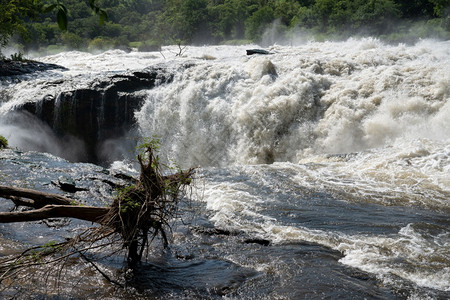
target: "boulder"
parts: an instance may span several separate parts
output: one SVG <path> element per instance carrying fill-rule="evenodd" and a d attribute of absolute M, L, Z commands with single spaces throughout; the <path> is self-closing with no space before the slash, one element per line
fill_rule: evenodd
<path fill-rule="evenodd" d="M 274 54 L 266 50 L 260 49 L 249 49 L 247 50 L 246 51 L 247 55 L 261 54 L 265 55 L 270 54 Z"/>

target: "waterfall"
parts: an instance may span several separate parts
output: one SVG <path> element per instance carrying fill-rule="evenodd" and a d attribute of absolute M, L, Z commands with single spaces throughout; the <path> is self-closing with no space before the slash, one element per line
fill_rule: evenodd
<path fill-rule="evenodd" d="M 396 45 L 386 45 L 373 39 L 340 42 L 314 43 L 296 47 L 272 46 L 271 51 L 274 55 L 256 56 L 242 56 L 206 61 L 200 60 L 190 67 L 177 73 L 172 83 L 148 91 L 144 105 L 136 114 L 141 136 L 159 135 L 163 141 L 162 152 L 184 165 L 218 166 L 232 164 L 255 164 L 290 161 L 295 163 L 311 154 L 332 154 L 353 152 L 387 146 L 404 141 L 423 138 L 441 141 L 450 138 L 449 110 L 450 84 L 448 77 L 449 62 L 448 42 L 438 42 L 424 41 L 414 46 Z"/>
<path fill-rule="evenodd" d="M 245 47 L 220 46 L 190 47 L 184 56 L 169 60 L 146 54 L 116 52 L 83 61 L 81 54 L 70 52 L 75 58 L 66 62 L 68 75 L 19 83 L 5 91 L 10 99 L 0 109 L 2 114 L 15 110 L 25 110 L 36 116 L 51 128 L 58 137 L 73 137 L 85 144 L 86 160 L 96 162 L 120 159 L 121 154 L 108 157 L 108 148 L 122 140 L 132 131 L 143 137 L 160 136 L 162 143 L 162 152 L 183 166 L 221 166 L 231 164 L 255 164 L 279 162 L 297 162 L 312 154 L 339 154 L 392 145 L 398 142 L 423 138 L 441 141 L 450 138 L 449 117 L 450 83 L 448 77 L 449 61 L 448 42 L 423 41 L 413 46 L 383 44 L 379 40 L 369 38 L 342 42 L 309 43 L 299 46 L 271 46 L 269 55 L 245 55 Z M 139 71 L 111 71 L 122 69 L 124 61 L 154 65 Z M 109 66 L 103 73 L 97 69 L 88 75 L 81 74 L 89 60 L 92 69 Z M 48 62 L 63 63 L 61 55 L 45 58 Z"/>
<path fill-rule="evenodd" d="M 84 78 L 82 83 L 76 81 L 80 77 L 33 82 L 32 88 L 27 88 L 28 93 L 17 92 L 24 88 L 23 83 L 13 87 L 8 92 L 13 95 L 12 99 L 0 107 L 0 114 L 4 116 L 2 122 L 11 123 L 12 118 L 5 117 L 12 112 L 27 112 L 27 122 L 34 118 L 36 122 L 42 124 L 42 128 L 48 128 L 45 132 L 51 132 L 51 144 L 35 147 L 33 143 L 18 140 L 17 145 L 26 150 L 34 150 L 50 152 L 75 161 L 87 161 L 96 163 L 107 164 L 126 155 L 132 155 L 137 140 L 131 141 L 130 136 L 134 131 L 134 111 L 142 106 L 143 98 L 142 89 L 151 89 L 157 84 L 162 84 L 171 79 L 171 75 L 158 68 L 150 68 L 139 72 L 119 74 L 107 74 L 93 80 L 89 78 Z M 27 128 L 17 117 L 13 119 L 15 125 L 23 124 L 22 129 L 27 131 L 29 136 L 37 133 L 32 133 L 36 128 Z M 55 148 L 73 148 L 84 149 L 76 155 L 57 150 Z M 76 144 L 63 146 L 57 144 L 66 144 L 70 140 Z M 44 130 L 38 129 L 41 133 L 36 136 L 44 135 Z M 7 133 L 9 139 L 15 133 Z M 31 94 L 30 90 L 37 91 Z M 14 142 L 17 137 L 13 137 Z"/>

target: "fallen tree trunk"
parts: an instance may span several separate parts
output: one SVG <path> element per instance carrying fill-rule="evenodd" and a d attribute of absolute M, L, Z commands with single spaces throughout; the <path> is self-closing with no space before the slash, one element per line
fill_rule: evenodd
<path fill-rule="evenodd" d="M 168 246 L 168 237 L 165 230 L 170 229 L 169 222 L 177 216 L 179 202 L 186 197 L 187 186 L 191 184 L 194 174 L 194 168 L 169 175 L 163 175 L 162 167 L 157 156 L 153 153 L 153 148 L 158 148 L 158 141 L 152 140 L 143 145 L 141 154 L 137 156 L 141 169 L 140 178 L 131 184 L 117 189 L 113 200 L 110 206 L 104 207 L 85 206 L 74 200 L 63 196 L 34 190 L 14 187 L 0 186 L 0 198 L 10 199 L 16 206 L 30 207 L 35 209 L 9 212 L 0 212 L 0 223 L 25 222 L 36 221 L 52 218 L 72 218 L 100 224 L 87 229 L 71 238 L 58 244 L 30 249 L 12 258 L 6 257 L 0 260 L 0 287 L 8 280 L 13 283 L 25 280 L 34 273 L 28 271 L 31 266 L 45 269 L 49 266 L 59 267 L 61 271 L 69 258 L 81 258 L 87 261 L 109 281 L 116 283 L 97 267 L 94 263 L 96 259 L 101 259 L 121 253 L 125 253 L 129 269 L 135 269 L 143 256 L 149 254 L 149 247 L 155 237 L 160 236 L 163 247 Z M 61 272 L 57 271 L 55 276 L 60 276 Z"/>
<path fill-rule="evenodd" d="M 0 223 L 24 222 L 41 220 L 49 218 L 55 218 L 68 217 L 102 224 L 101 221 L 111 208 L 103 207 L 84 206 L 66 205 L 47 205 L 41 208 L 33 210 L 16 212 L 0 212 Z"/>
<path fill-rule="evenodd" d="M 31 199 L 34 201 L 32 202 L 26 201 L 22 202 L 30 204 L 25 206 L 35 207 L 36 208 L 43 207 L 49 204 L 62 205 L 78 205 L 79 203 L 72 199 L 67 198 L 63 196 L 56 194 L 47 193 L 29 189 L 5 186 L 0 186 L 0 197 L 12 200 L 16 200 L 21 201 L 11 197 L 21 197 Z"/>

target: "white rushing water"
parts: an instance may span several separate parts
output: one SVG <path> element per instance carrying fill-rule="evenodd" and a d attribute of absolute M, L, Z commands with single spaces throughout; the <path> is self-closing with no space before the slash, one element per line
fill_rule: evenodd
<path fill-rule="evenodd" d="M 423 41 L 413 46 L 388 46 L 374 39 L 336 43 L 313 43 L 297 47 L 271 47 L 273 55 L 249 57 L 241 55 L 196 63 L 175 77 L 174 83 L 149 91 L 148 100 L 137 116 L 142 134 L 151 133 L 163 137 L 163 152 L 184 165 L 214 166 L 259 164 L 277 162 L 271 167 L 277 172 L 289 171 L 298 184 L 319 191 L 327 191 L 349 201 L 361 203 L 369 202 L 389 206 L 405 206 L 429 208 L 448 213 L 450 209 L 450 45 L 446 42 Z M 449 228 L 440 229 L 435 237 L 410 224 L 402 228 L 394 235 L 350 235 L 339 232 L 280 225 L 278 221 L 258 212 L 271 202 L 257 193 L 246 191 L 240 182 L 207 183 L 204 199 L 215 213 L 212 219 L 219 225 L 257 233 L 261 236 L 280 243 L 296 240 L 304 240 L 328 246 L 343 253 L 342 263 L 376 274 L 388 282 L 395 276 L 411 281 L 420 286 L 450 291 Z M 249 172 L 253 174 L 263 171 L 257 168 Z"/>
<path fill-rule="evenodd" d="M 397 276 L 421 286 L 450 292 L 450 236 L 448 217 L 441 216 L 440 226 L 420 221 L 420 212 L 416 217 L 416 222 L 412 214 L 410 222 L 395 232 L 389 234 L 373 232 L 347 233 L 348 226 L 352 226 L 350 231 L 359 231 L 358 225 L 366 226 L 379 219 L 395 224 L 403 218 L 396 211 L 398 206 L 421 207 L 427 206 L 444 210 L 448 216 L 449 197 L 448 186 L 443 191 L 429 183 L 417 183 L 422 179 L 427 182 L 426 175 L 410 173 L 410 177 L 401 170 L 398 175 L 404 179 L 389 181 L 377 181 L 377 176 L 363 174 L 368 170 L 357 171 L 354 175 L 346 173 L 355 165 L 351 161 L 348 166 L 334 166 L 334 162 L 323 161 L 319 165 L 315 164 L 308 165 L 285 163 L 261 166 L 251 166 L 241 167 L 220 179 L 206 179 L 205 189 L 203 198 L 210 210 L 214 212 L 211 218 L 218 227 L 244 231 L 256 234 L 260 238 L 280 244 L 305 241 L 321 244 L 344 253 L 341 263 L 375 274 L 387 284 Z M 300 190 L 307 187 L 320 193 L 329 190 L 346 209 L 333 212 L 336 208 L 321 204 L 315 207 L 312 215 L 307 213 L 311 206 L 318 205 L 304 200 L 299 196 L 289 190 Z M 380 211 L 376 209 L 357 214 L 348 202 L 361 203 L 372 202 L 394 207 L 393 211 Z M 306 219 L 305 224 L 284 220 L 267 213 L 268 207 L 284 212 L 291 211 L 288 216 L 295 219 Z M 376 174 L 389 172 L 393 178 L 397 173 L 394 169 L 398 162 L 392 162 L 389 168 L 373 170 Z M 318 228 L 309 224 L 309 217 L 318 223 L 322 222 L 332 224 L 329 228 Z M 329 213 L 335 216 L 330 220 L 326 217 Z M 279 178 L 289 177 L 288 183 Z M 348 221 L 347 218 L 355 218 L 354 222 Z M 447 156 L 446 169 L 450 164 Z M 358 167 L 367 167 L 363 162 Z M 448 179 L 448 170 L 444 176 Z M 285 193 L 289 196 L 277 196 Z"/>
<path fill-rule="evenodd" d="M 387 46 L 376 40 L 369 39 L 360 41 L 352 40 L 340 43 L 313 43 L 298 47 L 273 47 L 269 49 L 276 54 L 265 56 L 252 56 L 238 55 L 233 51 L 230 57 L 220 58 L 214 61 L 200 61 L 176 76 L 174 83 L 150 91 L 147 102 L 137 116 L 143 134 L 153 133 L 169 139 L 164 150 L 172 153 L 174 159 L 189 165 L 240 164 L 255 164 L 276 161 L 288 161 L 296 163 L 312 154 L 325 153 L 345 153 L 386 146 L 422 138 L 434 141 L 447 141 L 450 137 L 450 114 L 449 43 L 423 42 L 413 46 Z"/>
<path fill-rule="evenodd" d="M 60 64 L 71 69 L 58 76 L 70 78 L 94 78 L 99 74 L 137 69 L 161 62 L 179 70 L 171 83 L 146 91 L 146 100 L 141 110 L 135 114 L 140 133 L 143 137 L 160 136 L 162 143 L 161 151 L 183 167 L 199 166 L 209 174 L 220 174 L 222 169 L 235 167 L 239 170 L 229 176 L 228 180 L 202 179 L 202 199 L 212 213 L 211 220 L 218 226 L 252 232 L 275 243 L 305 240 L 323 245 L 339 251 L 345 256 L 339 262 L 377 275 L 387 283 L 397 276 L 419 286 L 450 292 L 450 243 L 449 228 L 443 226 L 429 230 L 411 221 L 392 234 L 347 233 L 336 229 L 320 229 L 284 222 L 264 212 L 269 205 L 282 210 L 286 204 L 279 199 L 263 194 L 266 188 L 281 193 L 290 186 L 328 194 L 343 202 L 430 210 L 448 216 L 450 208 L 450 42 L 422 41 L 414 45 L 389 45 L 369 38 L 342 42 L 313 42 L 298 46 L 273 46 L 268 49 L 273 54 L 246 56 L 245 50 L 256 46 L 235 47 L 229 46 L 188 47 L 180 58 L 177 47 L 164 47 L 162 54 L 112 51 L 96 55 L 74 52 L 45 57 L 42 61 Z M 13 87 L 22 94 L 0 108 L 4 113 L 20 102 L 31 89 L 40 94 L 39 84 L 25 82 Z M 289 178 L 289 186 L 267 174 Z M 260 188 L 250 189 L 258 183 Z"/>

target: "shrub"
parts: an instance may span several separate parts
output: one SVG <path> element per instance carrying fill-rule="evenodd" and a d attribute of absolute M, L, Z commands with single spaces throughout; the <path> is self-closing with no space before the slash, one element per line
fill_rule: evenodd
<path fill-rule="evenodd" d="M 9 147 L 8 146 L 8 142 L 7 140 L 4 136 L 0 135 L 0 149 L 5 148 Z"/>
<path fill-rule="evenodd" d="M 52 55 L 62 52 L 69 50 L 64 46 L 59 44 L 51 44 L 53 45 L 48 45 L 45 50 L 45 54 L 48 55 Z"/>
<path fill-rule="evenodd" d="M 92 52 L 93 51 L 103 51 L 107 50 L 115 48 L 114 47 L 114 42 L 110 38 L 104 37 L 96 37 L 89 42 L 88 50 Z"/>
<path fill-rule="evenodd" d="M 25 61 L 25 58 L 24 58 L 22 53 L 20 52 L 16 53 L 10 55 L 12 56 L 10 56 L 12 61 Z"/>
<path fill-rule="evenodd" d="M 221 42 L 221 45 L 233 45 L 231 46 L 248 45 L 253 43 L 253 41 L 252 40 L 240 39 L 235 39 L 233 40 L 229 40 Z"/>
<path fill-rule="evenodd" d="M 81 37 L 76 34 L 66 31 L 61 34 L 61 38 L 65 46 L 66 46 L 70 49 L 74 49 L 79 50 L 83 49 L 87 47 L 87 41 Z"/>
<path fill-rule="evenodd" d="M 153 40 L 150 40 L 146 41 L 138 46 L 138 51 L 141 52 L 148 52 L 161 51 L 161 44 L 158 42 Z"/>

